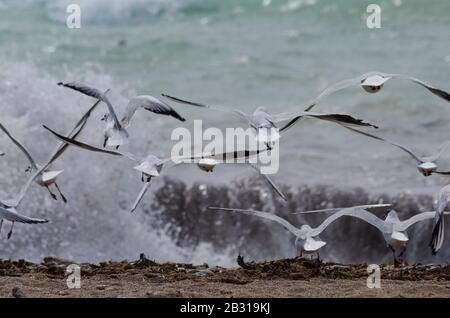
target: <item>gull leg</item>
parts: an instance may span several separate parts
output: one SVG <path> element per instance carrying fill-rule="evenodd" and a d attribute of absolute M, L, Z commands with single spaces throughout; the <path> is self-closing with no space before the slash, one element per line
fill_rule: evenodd
<path fill-rule="evenodd" d="M 118 150 L 120 146 L 118 145 L 114 148 L 117 150 Z"/>
<path fill-rule="evenodd" d="M 55 183 L 55 186 L 61 197 L 65 204 L 66 202 L 67 204 L 67 200 L 66 198 L 61 191 L 57 183 L 55 181 L 54 185 Z"/>
<path fill-rule="evenodd" d="M 50 188 L 47 186 L 45 186 L 53 199 L 56 200 L 57 200 L 57 198 L 55 194 L 51 192 Z"/>
<path fill-rule="evenodd" d="M 0 224 L 0 234 L 1 232 L 2 227 L 3 225 L 3 221 L 5 220 L 1 219 Z"/>
<path fill-rule="evenodd" d="M 397 258 L 395 251 L 395 249 L 390 245 L 388 245 L 389 249 L 392 251 L 394 260 L 394 267 L 398 267 L 400 264 L 400 263 Z"/>
<path fill-rule="evenodd" d="M 12 220 L 12 225 L 10 230 L 8 234 L 7 235 L 7 239 L 9 240 L 12 235 L 15 222 L 13 221 Z"/>
<path fill-rule="evenodd" d="M 107 142 L 109 138 L 107 137 L 105 137 L 104 140 L 103 147 L 106 147 Z"/>
<path fill-rule="evenodd" d="M 144 182 L 144 174 L 142 173 L 141 177 L 141 181 Z"/>

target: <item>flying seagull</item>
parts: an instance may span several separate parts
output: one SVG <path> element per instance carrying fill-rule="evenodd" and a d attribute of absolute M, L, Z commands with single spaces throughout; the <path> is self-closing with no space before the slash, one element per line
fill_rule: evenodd
<path fill-rule="evenodd" d="M 372 124 L 346 114 L 332 113 L 317 113 L 300 111 L 292 112 L 287 112 L 276 114 L 269 114 L 263 107 L 259 107 L 251 114 L 245 113 L 237 109 L 233 109 L 222 107 L 211 106 L 186 100 L 164 94 L 161 95 L 165 97 L 177 102 L 194 106 L 235 114 L 246 121 L 249 125 L 251 127 L 255 129 L 257 134 L 257 139 L 268 145 L 270 145 L 280 137 L 277 131 L 277 124 L 286 121 L 301 117 L 306 117 L 329 121 L 344 125 L 365 126 L 378 127 Z"/>
<path fill-rule="evenodd" d="M 367 210 L 360 207 L 356 207 L 318 210 L 312 211 L 299 212 L 295 214 L 331 212 L 354 217 L 362 220 L 378 229 L 382 234 L 388 248 L 392 251 L 395 265 L 401 264 L 398 258 L 402 257 L 406 250 L 406 246 L 409 239 L 406 230 L 413 225 L 422 221 L 434 219 L 436 215 L 435 211 L 419 213 L 405 220 L 400 220 L 398 214 L 394 209 L 385 214 L 384 220 L 367 211 Z M 449 212 L 445 212 L 447 215 Z"/>
<path fill-rule="evenodd" d="M 51 132 L 55 137 L 68 144 L 90 151 L 104 153 L 117 156 L 123 156 L 138 164 L 134 168 L 142 173 L 142 181 L 146 182 L 139 194 L 132 207 L 131 212 L 135 210 L 144 195 L 150 186 L 149 184 L 152 178 L 159 176 L 163 166 L 173 162 L 172 167 L 176 165 L 188 163 L 196 163 L 203 171 L 212 171 L 217 164 L 222 163 L 238 162 L 240 160 L 258 155 L 261 151 L 259 150 L 252 151 L 246 150 L 227 153 L 222 153 L 207 155 L 198 155 L 173 158 L 159 158 L 153 155 L 149 155 L 145 158 L 141 158 L 128 152 L 108 150 L 99 148 L 77 141 L 73 139 L 69 139 L 61 135 L 44 125 L 44 128 Z M 261 174 L 271 186 L 277 194 L 285 200 L 285 196 L 275 184 L 267 175 Z M 260 170 L 253 166 L 258 172 Z M 265 148 L 263 151 L 267 151 Z"/>
<path fill-rule="evenodd" d="M 50 161 L 43 166 L 37 169 L 31 177 L 27 181 L 22 187 L 15 197 L 8 199 L 0 199 L 0 231 L 4 220 L 12 222 L 11 228 L 7 235 L 8 240 L 12 235 L 15 222 L 30 224 L 35 224 L 48 223 L 48 220 L 44 219 L 34 218 L 23 215 L 18 213 L 16 209 L 24 197 L 29 187 L 34 180 L 47 168 L 50 163 Z"/>
<path fill-rule="evenodd" d="M 398 74 L 391 74 L 374 71 L 376 72 L 370 72 L 354 78 L 341 81 L 334 84 L 328 87 L 319 94 L 305 110 L 306 111 L 310 111 L 321 99 L 338 91 L 355 86 L 361 86 L 366 92 L 373 93 L 380 91 L 384 84 L 391 79 L 408 80 L 420 85 L 427 89 L 433 94 L 449 102 L 450 102 L 450 94 L 447 92 L 418 79 L 410 76 Z M 279 130 L 281 132 L 293 126 L 301 117 L 300 116 L 293 119 Z"/>
<path fill-rule="evenodd" d="M 405 146 L 401 145 L 397 143 L 381 137 L 349 127 L 344 127 L 350 130 L 374 139 L 388 143 L 402 150 L 408 154 L 417 161 L 417 170 L 425 176 L 429 176 L 434 173 L 444 175 L 450 175 L 450 172 L 442 171 L 438 171 L 438 166 L 436 162 L 441 156 L 448 147 L 450 145 L 450 141 L 443 144 L 440 148 L 435 154 L 428 156 L 422 157 L 416 154 L 411 150 Z"/>
<path fill-rule="evenodd" d="M 128 141 L 128 133 L 126 129 L 129 126 L 131 119 L 138 109 L 142 108 L 157 114 L 168 115 L 182 121 L 186 120 L 174 110 L 171 106 L 156 98 L 148 95 L 137 96 L 129 100 L 125 113 L 120 122 L 117 116 L 112 105 L 107 96 L 95 88 L 84 85 L 76 82 L 64 83 L 60 82 L 58 85 L 70 88 L 88 96 L 95 98 L 105 103 L 108 108 L 108 114 L 103 117 L 106 123 L 106 126 L 104 132 L 104 141 L 103 146 L 113 146 L 117 148 Z"/>
<path fill-rule="evenodd" d="M 54 200 L 57 200 L 57 196 L 51 191 L 50 187 L 53 183 L 57 191 L 64 202 L 68 202 L 66 198 L 62 193 L 56 181 L 57 178 L 64 170 L 56 170 L 44 169 L 37 177 L 35 180 L 39 185 L 47 189 Z M 26 171 L 27 172 L 33 173 L 39 169 L 40 165 L 36 163 L 30 153 L 18 140 L 14 138 L 4 126 L 0 122 L 0 129 L 4 131 L 7 136 L 12 140 L 25 155 L 30 163 Z M 68 135 L 69 140 L 71 138 L 75 139 L 83 130 L 91 114 L 101 101 L 98 101 L 92 105 L 76 124 L 72 130 Z M 55 151 L 49 160 L 48 167 L 64 153 L 68 146 L 69 145 L 63 142 Z M 109 91 L 108 89 L 105 93 Z"/>
<path fill-rule="evenodd" d="M 348 211 L 340 211 L 333 214 L 317 227 L 313 228 L 306 224 L 302 225 L 299 229 L 286 220 L 274 214 L 266 212 L 249 209 L 239 209 L 215 207 L 210 207 L 208 209 L 234 212 L 257 216 L 261 218 L 270 220 L 280 224 L 284 227 L 296 237 L 295 245 L 301 256 L 305 253 L 315 253 L 322 247 L 327 244 L 318 237 L 329 225 L 342 216 L 348 216 L 350 212 Z M 380 206 L 387 206 L 384 204 L 382 205 L 376 205 L 364 206 L 374 208 Z"/>
<path fill-rule="evenodd" d="M 438 194 L 437 203 L 435 209 L 434 227 L 432 232 L 432 236 L 430 244 L 432 251 L 433 255 L 436 255 L 441 248 L 443 244 L 444 240 L 445 225 L 444 218 L 444 211 L 450 201 L 450 185 L 447 185 L 440 190 Z"/>
<path fill-rule="evenodd" d="M 408 80 L 420 85 L 428 90 L 433 94 L 449 102 L 450 102 L 450 94 L 425 82 L 413 77 L 405 75 L 397 74 L 391 74 L 379 72 L 370 72 L 355 78 L 344 80 L 333 85 L 327 88 L 315 98 L 312 104 L 310 105 L 308 110 L 312 108 L 315 105 L 324 97 L 343 89 L 354 86 L 360 86 L 366 91 L 370 93 L 375 93 L 381 90 L 384 84 L 391 79 Z"/>

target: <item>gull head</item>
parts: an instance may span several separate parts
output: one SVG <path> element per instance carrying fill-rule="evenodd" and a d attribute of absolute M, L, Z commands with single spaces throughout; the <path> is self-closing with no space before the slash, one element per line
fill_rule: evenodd
<path fill-rule="evenodd" d="M 219 164 L 220 163 L 216 160 L 211 158 L 203 158 L 202 160 L 201 158 L 197 164 L 200 169 L 206 172 L 213 172 L 213 170 L 217 164 Z"/>
<path fill-rule="evenodd" d="M 389 78 L 387 77 L 383 77 L 379 75 L 372 75 L 362 80 L 361 83 L 362 88 L 367 92 L 371 93 L 375 93 L 381 90 L 385 82 L 389 80 Z"/>
<path fill-rule="evenodd" d="M 436 171 L 438 167 L 435 163 L 431 162 L 424 162 L 417 166 L 418 169 L 420 173 L 421 173 L 425 176 L 429 176 L 434 172 Z"/>

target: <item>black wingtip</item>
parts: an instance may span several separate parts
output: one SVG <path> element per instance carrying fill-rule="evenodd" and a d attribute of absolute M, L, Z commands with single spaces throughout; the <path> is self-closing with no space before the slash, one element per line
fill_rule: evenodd
<path fill-rule="evenodd" d="M 63 86 L 66 85 L 62 82 L 58 82 L 57 85 L 59 86 Z"/>

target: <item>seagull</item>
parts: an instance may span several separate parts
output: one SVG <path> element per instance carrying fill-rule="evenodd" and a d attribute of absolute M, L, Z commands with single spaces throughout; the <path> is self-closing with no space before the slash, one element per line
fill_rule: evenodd
<path fill-rule="evenodd" d="M 108 108 L 108 113 L 102 119 L 107 123 L 104 132 L 104 140 L 103 147 L 112 146 L 117 148 L 128 141 L 128 133 L 126 129 L 129 125 L 132 118 L 136 111 L 140 108 L 159 114 L 171 116 L 183 122 L 186 120 L 174 110 L 171 106 L 156 98 L 148 95 L 137 96 L 131 99 L 128 104 L 123 118 L 119 121 L 112 105 L 107 96 L 95 88 L 84 85 L 76 82 L 64 83 L 61 82 L 57 85 L 73 89 L 85 95 L 93 97 L 105 103 Z"/>
<path fill-rule="evenodd" d="M 381 89 L 386 82 L 391 79 L 408 80 L 413 82 L 422 86 L 435 95 L 449 102 L 450 102 L 450 94 L 416 78 L 410 76 L 398 74 L 390 74 L 374 71 L 376 72 L 370 72 L 354 78 L 341 81 L 334 84 L 328 87 L 319 94 L 305 110 L 306 111 L 310 111 L 321 99 L 338 91 L 351 87 L 360 85 L 366 92 L 372 93 L 376 93 L 381 90 Z M 301 117 L 297 116 L 279 130 L 281 132 L 293 126 Z"/>
<path fill-rule="evenodd" d="M 434 154 L 430 156 L 423 157 L 416 155 L 413 151 L 408 148 L 397 143 L 381 137 L 349 127 L 344 127 L 350 130 L 368 137 L 388 143 L 402 150 L 407 153 L 413 158 L 417 161 L 417 170 L 425 176 L 429 176 L 434 173 L 444 175 L 450 175 L 450 172 L 442 171 L 438 171 L 438 166 L 436 162 L 441 156 L 448 147 L 450 145 L 450 141 L 443 144 L 438 151 Z"/>
<path fill-rule="evenodd" d="M 298 212 L 294 214 L 330 212 L 336 213 L 331 216 L 332 217 L 338 213 L 343 216 L 349 216 L 357 218 L 364 221 L 378 229 L 382 234 L 388 248 L 392 251 L 394 259 L 394 264 L 396 265 L 400 264 L 398 258 L 402 257 L 406 249 L 406 245 L 409 240 L 406 230 L 416 223 L 431 219 L 434 219 L 437 214 L 435 211 L 419 213 L 403 221 L 399 219 L 398 213 L 394 210 L 390 210 L 385 216 L 384 220 L 367 211 L 363 206 L 356 207 L 318 210 L 312 211 Z M 397 251 L 401 252 L 397 255 Z M 450 212 L 445 212 L 446 215 Z"/>
<path fill-rule="evenodd" d="M 57 196 L 51 191 L 50 187 L 53 183 L 57 191 L 64 202 L 66 203 L 67 201 L 66 197 L 64 196 L 56 182 L 57 177 L 64 171 L 62 170 L 54 170 L 44 169 L 38 175 L 35 180 L 39 185 L 46 188 L 49 192 L 51 196 L 54 200 L 57 200 Z M 30 165 L 26 170 L 26 172 L 33 173 L 39 169 L 40 165 L 35 162 L 33 158 L 29 152 L 18 140 L 14 138 L 4 126 L 0 122 L 0 129 L 4 131 L 7 136 L 11 139 L 13 143 L 17 145 L 19 149 L 23 152 L 29 161 Z M 68 135 L 69 138 L 75 138 L 81 133 L 85 126 L 92 112 L 96 108 L 100 101 L 97 101 L 82 117 L 76 124 L 72 131 Z M 68 144 L 61 144 L 56 150 L 49 160 L 49 164 L 46 166 L 48 167 L 57 159 L 64 153 L 68 146 Z M 108 91 L 104 92 L 107 93 Z"/>
<path fill-rule="evenodd" d="M 442 246 L 444 241 L 445 224 L 444 219 L 444 211 L 450 201 L 450 185 L 447 185 L 440 190 L 438 196 L 435 211 L 434 227 L 432 232 L 432 236 L 430 245 L 432 252 L 435 256 Z"/>
<path fill-rule="evenodd" d="M 155 177 L 159 176 L 163 168 L 163 166 L 171 162 L 175 165 L 170 166 L 172 167 L 180 164 L 191 163 L 197 163 L 200 169 L 207 171 L 212 171 L 217 164 L 240 160 L 258 155 L 262 151 L 258 150 L 252 151 L 247 150 L 207 155 L 200 155 L 172 158 L 159 158 L 153 155 L 149 155 L 145 158 L 141 158 L 128 152 L 108 150 L 95 147 L 63 136 L 44 125 L 43 127 L 50 132 L 57 138 L 66 143 L 90 151 L 104 153 L 117 156 L 122 156 L 129 159 L 137 164 L 134 168 L 142 173 L 141 181 L 145 182 L 143 187 L 133 205 L 130 212 L 134 212 L 137 207 L 150 186 L 150 181 Z M 278 195 L 287 201 L 286 197 L 282 192 L 268 176 L 260 173 L 272 187 Z M 259 169 L 255 166 L 252 167 L 259 172 Z"/>
<path fill-rule="evenodd" d="M 27 181 L 16 196 L 11 199 L 0 199 L 0 232 L 4 221 L 5 220 L 12 222 L 11 228 L 7 235 L 7 239 L 10 239 L 11 235 L 12 235 L 15 222 L 30 224 L 37 224 L 48 223 L 49 221 L 45 219 L 35 218 L 29 217 L 18 213 L 16 209 L 24 197 L 29 187 L 34 180 L 47 168 L 50 163 L 50 160 L 49 162 L 35 171 L 34 173 Z"/>
<path fill-rule="evenodd" d="M 210 207 L 208 209 L 242 213 L 250 215 L 253 215 L 279 223 L 296 237 L 295 245 L 301 256 L 305 253 L 315 253 L 322 247 L 327 244 L 318 237 L 329 225 L 342 216 L 348 215 L 347 211 L 340 211 L 332 215 L 316 228 L 311 228 L 307 223 L 298 228 L 293 225 L 285 219 L 271 213 L 249 209 L 222 208 L 220 207 Z M 376 208 L 377 207 L 385 207 L 387 204 L 376 204 L 374 205 L 365 205 L 364 207 Z"/>
<path fill-rule="evenodd" d="M 269 146 L 281 137 L 278 133 L 276 124 L 297 118 L 304 117 L 309 117 L 334 122 L 342 125 L 367 126 L 378 128 L 377 126 L 346 114 L 330 113 L 317 113 L 300 111 L 292 112 L 287 112 L 276 114 L 269 114 L 264 107 L 258 107 L 252 114 L 248 114 L 236 109 L 231 109 L 223 107 L 219 107 L 211 106 L 186 100 L 171 96 L 166 94 L 161 95 L 176 102 L 209 109 L 236 114 L 247 122 L 249 126 L 255 129 L 257 133 L 257 139 Z"/>
<path fill-rule="evenodd" d="M 427 83 L 416 78 L 410 76 L 398 74 L 391 74 L 379 72 L 374 71 L 364 74 L 355 78 L 344 80 L 333 85 L 327 88 L 314 99 L 313 103 L 309 106 L 307 110 L 311 109 L 315 105 L 324 97 L 341 90 L 350 87 L 360 85 L 366 92 L 373 93 L 380 91 L 383 86 L 387 81 L 391 79 L 408 80 L 413 82 L 422 86 L 428 90 L 433 94 L 449 102 L 450 102 L 450 94 Z"/>

